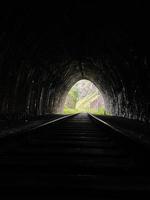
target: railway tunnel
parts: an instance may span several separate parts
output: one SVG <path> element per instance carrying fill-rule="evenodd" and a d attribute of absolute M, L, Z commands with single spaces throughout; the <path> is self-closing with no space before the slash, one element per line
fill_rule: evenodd
<path fill-rule="evenodd" d="M 149 145 L 148 133 L 150 110 L 150 100 L 149 91 L 150 87 L 149 50 L 149 35 L 146 12 L 142 13 L 142 8 L 141 4 L 128 5 L 120 6 L 118 10 L 115 4 L 108 6 L 104 4 L 99 5 L 95 3 L 90 3 L 80 4 L 60 4 L 60 6 L 52 5 L 46 8 L 39 5 L 36 8 L 31 6 L 9 7 L 5 6 L 1 11 L 1 21 L 0 42 L 1 46 L 0 61 L 0 102 L 1 130 L 5 129 L 11 124 L 8 132 L 14 128 L 12 124 L 15 123 L 15 126 L 39 119 L 44 119 L 48 120 L 57 118 L 63 109 L 67 93 L 76 82 L 83 79 L 89 80 L 95 84 L 102 94 L 107 112 L 111 113 L 112 117 L 116 117 L 116 121 L 114 127 L 118 124 L 120 119 L 124 119 L 129 120 L 125 128 L 131 127 L 135 127 L 134 135 L 137 136 L 138 123 L 142 124 L 141 129 L 144 127 L 145 132 L 140 133 L 145 139 Z M 2 138 L 2 153 L 4 148 L 7 153 L 7 140 Z M 15 146 L 17 140 L 10 138 L 12 146 Z M 102 120 L 109 122 L 111 117 L 103 117 Z M 54 131 L 58 132 L 57 127 Z M 94 133 L 98 129 L 94 129 Z M 87 115 L 84 120 L 87 120 Z M 2 164 L 4 159 L 1 159 Z"/>
<path fill-rule="evenodd" d="M 76 7 L 66 11 L 58 10 L 54 22 L 53 17 L 52 8 L 41 15 L 38 15 L 38 10 L 34 10 L 25 8 L 15 9 L 6 9 L 2 22 L 3 31 L 1 33 L 1 47 L 2 45 L 1 58 L 1 113 L 23 113 L 38 115 L 49 113 L 56 113 L 61 109 L 66 93 L 74 83 L 81 79 L 87 79 L 92 81 L 101 91 L 104 97 L 107 109 L 114 115 L 143 120 L 148 119 L 149 103 L 149 97 L 148 93 L 149 87 L 149 76 L 148 57 L 146 52 L 146 43 L 144 48 L 146 34 L 142 36 L 140 30 L 136 29 L 136 22 L 132 25 L 132 21 L 124 20 L 122 15 L 122 25 L 117 21 L 113 24 L 106 19 L 104 22 L 99 19 L 103 14 L 95 14 L 92 12 L 88 18 L 88 12 L 90 9 L 90 5 L 80 5 L 78 9 L 78 18 L 75 14 Z M 85 15 L 82 16 L 82 8 L 84 8 Z M 46 26 L 49 22 L 50 26 Z M 95 11 L 98 12 L 98 7 Z"/>

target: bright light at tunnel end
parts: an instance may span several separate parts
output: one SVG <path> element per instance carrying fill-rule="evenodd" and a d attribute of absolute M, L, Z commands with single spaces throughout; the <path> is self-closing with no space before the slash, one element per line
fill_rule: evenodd
<path fill-rule="evenodd" d="M 107 114 L 105 108 L 104 100 L 102 95 L 97 87 L 91 81 L 84 79 L 82 79 L 73 85 L 73 86 L 69 91 L 66 97 L 65 103 L 64 105 L 63 114 L 67 114 L 84 113 L 90 113 L 102 115 L 106 115 Z"/>

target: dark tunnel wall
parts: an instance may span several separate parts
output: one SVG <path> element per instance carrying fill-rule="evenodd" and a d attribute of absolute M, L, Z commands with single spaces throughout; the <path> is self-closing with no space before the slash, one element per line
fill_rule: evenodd
<path fill-rule="evenodd" d="M 66 95 L 70 88 L 80 79 L 87 79 L 92 81 L 99 88 L 103 95 L 107 111 L 114 115 L 143 120 L 149 120 L 150 100 L 149 94 L 150 84 L 150 78 L 149 57 L 147 48 L 149 40 L 146 34 L 141 31 L 145 24 L 138 22 L 133 24 L 134 19 L 125 21 L 122 19 L 121 24 L 117 21 L 104 21 L 99 12 L 92 11 L 92 17 L 87 14 L 92 6 L 88 5 L 79 5 L 74 8 L 70 7 L 63 7 L 64 9 L 57 10 L 57 16 L 54 17 L 54 12 L 39 12 L 34 9 L 22 8 L 24 9 L 6 9 L 1 20 L 1 26 L 3 29 L 0 33 L 0 43 L 1 47 L 0 58 L 0 113 L 12 115 L 17 112 L 18 116 L 29 115 L 40 115 L 48 113 L 56 113 L 62 111 Z M 78 17 L 74 17 L 74 13 L 78 8 Z M 81 14 L 86 6 L 85 15 Z"/>

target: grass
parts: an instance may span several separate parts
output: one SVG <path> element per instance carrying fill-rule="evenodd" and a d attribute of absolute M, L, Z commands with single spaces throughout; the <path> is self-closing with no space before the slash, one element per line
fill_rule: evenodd
<path fill-rule="evenodd" d="M 92 108 L 89 112 L 93 114 L 102 115 L 108 115 L 108 114 L 105 109 L 104 107 L 100 107 L 98 110 L 98 111 L 93 109 Z"/>
<path fill-rule="evenodd" d="M 64 110 L 64 114 L 75 114 L 80 112 L 76 109 L 73 109 L 65 107 Z"/>
<path fill-rule="evenodd" d="M 86 112 L 87 113 L 88 112 L 93 114 L 102 115 L 109 115 L 106 111 L 104 107 L 100 107 L 98 111 L 97 111 L 93 109 L 92 111 L 92 109 L 88 111 L 83 109 L 82 110 L 78 109 L 73 109 L 65 107 L 64 110 L 64 114 L 74 114 L 82 112 Z"/>

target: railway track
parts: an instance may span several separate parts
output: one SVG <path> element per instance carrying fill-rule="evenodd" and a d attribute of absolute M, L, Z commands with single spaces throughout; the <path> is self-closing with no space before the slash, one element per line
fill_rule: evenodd
<path fill-rule="evenodd" d="M 67 196 L 71 198 L 83 197 L 92 199 L 99 198 L 111 199 L 113 198 L 124 199 L 128 197 L 137 197 L 145 195 L 149 195 L 150 187 L 150 178 L 149 149 L 129 139 L 110 127 L 87 114 L 78 114 L 50 122 L 24 133 L 14 136 L 9 136 L 0 141 L 0 181 L 1 195 L 37 195 L 58 197 Z"/>

